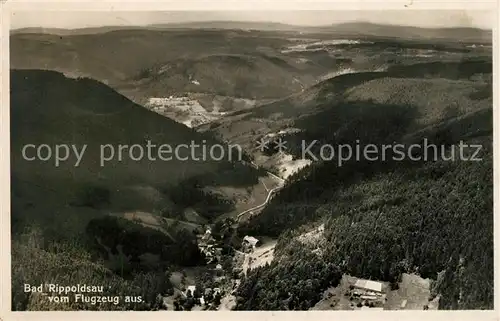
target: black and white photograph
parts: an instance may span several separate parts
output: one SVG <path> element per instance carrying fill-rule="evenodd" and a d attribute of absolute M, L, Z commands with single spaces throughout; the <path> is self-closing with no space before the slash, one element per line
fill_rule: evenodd
<path fill-rule="evenodd" d="M 288 10 L 284 3 L 281 10 L 146 10 L 80 11 L 14 10 L 9 12 L 8 57 L 9 98 L 10 146 L 10 291 L 10 311 L 234 311 L 279 311 L 494 310 L 493 119 L 493 37 L 496 20 L 495 10 L 371 10 Z"/>

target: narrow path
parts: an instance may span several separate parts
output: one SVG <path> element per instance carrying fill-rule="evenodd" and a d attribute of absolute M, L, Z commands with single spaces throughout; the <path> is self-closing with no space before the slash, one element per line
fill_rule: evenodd
<path fill-rule="evenodd" d="M 242 212 L 237 215 L 237 219 L 238 219 L 245 214 L 252 211 L 260 208 L 266 205 L 269 201 L 271 197 L 274 192 L 280 189 L 284 186 L 285 180 L 282 178 L 268 171 L 266 171 L 267 174 L 275 178 L 280 181 L 280 186 L 274 188 L 270 190 L 267 189 L 267 187 L 263 181 L 263 183 L 265 188 L 268 192 L 268 194 L 265 201 L 261 204 L 253 207 Z M 256 164 L 253 162 L 250 163 L 257 168 L 258 168 Z"/>
<path fill-rule="evenodd" d="M 254 207 L 246 210 L 242 212 L 237 215 L 237 218 L 239 218 L 243 215 L 247 213 L 260 208 L 266 205 L 269 201 L 273 193 L 278 190 L 282 188 L 282 186 L 278 186 L 270 190 L 265 201 L 261 204 Z"/>
<path fill-rule="evenodd" d="M 270 172 L 267 172 L 267 174 L 275 178 L 281 182 L 283 184 L 285 183 L 285 179 L 282 178 Z"/>
<path fill-rule="evenodd" d="M 277 179 L 278 180 L 283 184 L 285 183 L 285 179 L 282 178 L 268 171 L 266 171 L 267 174 Z M 250 163 L 254 168 L 258 169 L 260 167 L 252 161 Z"/>

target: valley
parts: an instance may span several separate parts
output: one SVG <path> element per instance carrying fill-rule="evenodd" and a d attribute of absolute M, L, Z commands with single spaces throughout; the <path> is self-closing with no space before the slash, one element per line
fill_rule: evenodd
<path fill-rule="evenodd" d="M 359 24 L 318 27 L 271 27 L 264 25 L 229 28 L 182 25 L 82 30 L 20 30 L 11 33 L 11 187 L 13 250 L 13 310 L 49 310 L 82 308 L 74 301 L 63 307 L 44 303 L 41 298 L 17 291 L 22 283 L 49 280 L 63 284 L 77 278 L 82 283 L 100 282 L 114 294 L 141 295 L 143 302 L 124 306 L 95 306 L 90 309 L 149 310 L 381 310 L 491 309 L 493 305 L 493 174 L 492 170 L 493 92 L 491 32 L 479 29 L 433 29 Z M 406 147 L 424 139 L 449 149 L 461 141 L 482 146 L 480 162 L 350 159 L 338 167 L 338 155 L 328 161 L 301 157 L 302 142 L 318 141 L 318 145 L 381 145 L 398 143 Z M 166 162 L 122 160 L 99 165 L 99 145 L 139 144 L 149 141 L 177 146 L 191 142 L 211 146 L 241 146 L 243 159 L 170 160 Z M 45 162 L 26 162 L 21 151 L 26 144 L 60 144 L 64 143 L 90 146 L 80 166 L 54 166 Z"/>

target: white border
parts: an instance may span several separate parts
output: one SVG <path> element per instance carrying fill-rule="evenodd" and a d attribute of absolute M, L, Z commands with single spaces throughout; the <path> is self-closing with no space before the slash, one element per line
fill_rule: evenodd
<path fill-rule="evenodd" d="M 154 312 L 10 312 L 11 301 L 10 262 L 10 177 L 9 134 L 10 130 L 9 111 L 9 25 L 10 12 L 19 10 L 62 11 L 139 11 L 216 10 L 397 10 L 405 9 L 410 10 L 438 9 L 445 10 L 461 9 L 476 10 L 494 10 L 497 14 L 493 31 L 494 39 L 494 135 L 494 143 L 500 138 L 500 129 L 496 124 L 499 114 L 497 106 L 498 102 L 499 76 L 500 69 L 498 52 L 499 20 L 498 2 L 493 0 L 484 1 L 458 0 L 423 1 L 419 0 L 358 0 L 352 1 L 316 0 L 312 1 L 262 0 L 220 0 L 146 1 L 142 2 L 136 1 L 47 1 L 34 0 L 28 1 L 11 1 L 1 3 L 1 14 L 0 19 L 2 34 L 0 40 L 2 63 L 0 69 L 1 82 L 0 135 L 0 177 L 1 181 L 0 206 L 0 287 L 0 320 L 66 320 L 70 318 L 80 320 L 120 318 L 124 320 L 187 320 L 232 320 L 236 317 L 242 321 L 260 319 L 264 321 L 270 318 L 278 320 L 304 320 L 309 319 L 330 321 L 334 319 L 367 320 L 440 320 L 449 318 L 455 320 L 500 320 L 499 312 L 500 298 L 497 294 L 500 286 L 498 273 L 495 274 L 495 310 L 489 311 L 359 311 L 352 312 L 342 311 L 266 312 L 262 311 L 244 312 L 174 312 L 170 311 Z M 498 249 L 500 238 L 499 221 L 495 214 L 494 241 L 496 273 L 499 265 Z M 496 172 L 500 167 L 498 150 L 494 148 L 494 183 L 499 182 L 500 174 Z M 494 214 L 499 213 L 500 190 L 495 183 L 494 190 L 495 201 Z"/>
<path fill-rule="evenodd" d="M 489 10 L 497 7 L 497 1 L 493 0 L 472 1 L 468 0 L 441 0 L 437 1 L 429 0 L 354 0 L 350 1 L 346 0 L 251 0 L 244 1 L 240 0 L 147 0 L 143 1 L 137 0 L 132 1 L 128 0 L 123 1 L 115 0 L 76 1 L 72 0 L 55 1 L 33 0 L 29 1 L 19 0 L 8 0 L 5 5 L 12 10 L 30 10 L 45 11 L 60 10 L 95 11 L 170 11 L 187 10 L 192 11 L 201 10 L 205 11 L 224 10 L 250 10 L 254 11 L 265 10 L 272 10 L 276 11 L 289 10 L 383 10 L 406 9 L 413 10 L 418 9 L 467 10 Z"/>

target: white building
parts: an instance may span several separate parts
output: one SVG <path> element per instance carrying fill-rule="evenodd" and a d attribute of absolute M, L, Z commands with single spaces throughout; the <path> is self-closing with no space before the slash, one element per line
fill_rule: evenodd
<path fill-rule="evenodd" d="M 380 282 L 370 280 L 358 279 L 354 285 L 354 288 L 367 292 L 371 292 L 379 294 L 383 293 L 382 292 L 383 284 Z"/>
<path fill-rule="evenodd" d="M 196 286 L 194 285 L 190 285 L 192 286 L 188 286 L 186 290 L 186 296 L 189 291 L 192 293 L 190 294 L 194 296 L 194 293 L 196 289 Z"/>
<path fill-rule="evenodd" d="M 250 236 L 245 236 L 243 239 L 243 243 L 251 245 L 253 247 L 259 246 L 260 244 L 259 240 L 254 237 Z"/>

